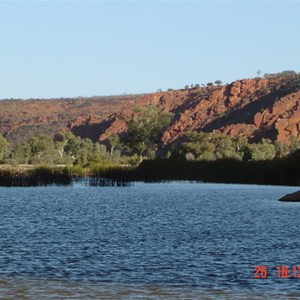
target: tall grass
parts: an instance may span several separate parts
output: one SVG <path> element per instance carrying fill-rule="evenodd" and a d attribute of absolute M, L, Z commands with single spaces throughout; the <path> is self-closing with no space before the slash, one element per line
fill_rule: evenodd
<path fill-rule="evenodd" d="M 227 183 L 267 184 L 268 185 L 300 185 L 300 177 L 299 160 L 289 159 L 274 160 L 268 161 L 250 161 L 246 162 L 233 160 L 199 161 L 158 160 L 152 161 L 145 161 L 134 171 L 132 180 L 154 181 L 175 180 L 195 180 L 204 182 Z"/>
<path fill-rule="evenodd" d="M 132 174 L 133 171 L 134 173 L 134 168 L 132 167 L 116 165 L 106 165 L 104 166 L 96 166 L 91 169 L 91 174 L 89 178 L 89 181 L 90 185 L 95 186 L 126 186 L 130 185 L 133 180 L 126 176 L 126 174 Z"/>
<path fill-rule="evenodd" d="M 30 186 L 49 185 L 53 184 L 58 185 L 68 185 L 75 181 L 83 181 L 92 186 L 125 186 L 135 181 L 156 182 L 177 180 L 181 180 L 222 183 L 239 183 L 256 184 L 279 185 L 289 185 L 300 186 L 300 178 L 299 157 L 291 157 L 283 159 L 279 159 L 268 161 L 248 161 L 248 162 L 233 160 L 199 161 L 169 160 L 160 159 L 143 161 L 138 167 L 132 167 L 117 165 L 96 166 L 89 168 L 83 168 L 79 166 L 74 166 L 62 168 L 58 168 L 46 166 L 42 166 L 29 170 L 20 171 L 15 169 L 4 170 L 0 170 L 0 186 Z"/>
<path fill-rule="evenodd" d="M 249 161 L 247 162 L 227 159 L 212 161 L 195 161 L 173 160 L 148 160 L 144 161 L 136 168 L 113 168 L 105 170 L 93 175 L 97 177 L 103 177 L 121 181 L 135 181 L 156 182 L 178 180 L 199 181 L 204 182 L 227 183 L 265 184 L 268 185 L 292 185 L 296 186 L 300 185 L 300 177 L 299 160 L 291 158 L 282 159 L 267 161 Z"/>
<path fill-rule="evenodd" d="M 29 186 L 56 185 L 68 185 L 72 183 L 72 179 L 63 169 L 59 168 L 53 168 L 43 165 L 45 166 L 40 166 L 33 169 L 27 170 L 20 170 L 14 169 L 4 170 L 0 170 L 0 186 Z"/>

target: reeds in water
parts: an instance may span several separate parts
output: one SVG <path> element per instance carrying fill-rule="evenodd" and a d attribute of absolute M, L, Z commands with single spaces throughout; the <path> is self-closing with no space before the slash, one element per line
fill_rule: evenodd
<path fill-rule="evenodd" d="M 224 183 L 241 183 L 254 184 L 277 185 L 292 185 L 296 186 L 300 185 L 300 178 L 299 157 L 287 157 L 289 158 L 279 159 L 268 161 L 242 161 L 225 159 L 213 161 L 200 161 L 166 160 L 160 159 L 143 161 L 139 166 L 135 168 L 126 166 L 111 165 L 107 166 L 99 166 L 89 169 L 76 166 L 61 168 L 42 166 L 32 169 L 21 171 L 17 171 L 16 169 L 0 170 L 0 186 L 30 186 L 53 185 L 67 185 L 71 184 L 75 181 L 83 182 L 91 186 L 128 186 L 132 182 L 136 181 L 153 182 L 162 182 L 176 180 L 194 181 Z"/>
<path fill-rule="evenodd" d="M 24 170 L 22 171 L 14 169 L 6 170 L 0 170 L 0 186 L 34 186 L 51 185 L 55 184 L 56 185 L 66 185 L 70 184 L 72 180 L 71 177 L 62 170 L 44 166 L 42 166 L 29 170 Z"/>

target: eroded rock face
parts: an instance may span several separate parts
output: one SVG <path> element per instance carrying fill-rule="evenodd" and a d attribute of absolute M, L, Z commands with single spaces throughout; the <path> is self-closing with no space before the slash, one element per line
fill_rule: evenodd
<path fill-rule="evenodd" d="M 252 126 L 252 132 L 249 128 L 248 124 L 244 122 L 239 114 L 237 120 L 234 119 L 234 112 L 240 110 L 248 104 L 258 100 L 261 96 L 256 92 L 261 91 L 262 93 L 262 88 L 266 88 L 265 94 L 268 90 L 268 81 L 265 79 L 258 78 L 260 79 L 247 79 L 234 82 L 227 86 L 207 88 L 203 90 L 197 95 L 192 94 L 187 96 L 193 97 L 193 101 L 189 100 L 189 101 L 194 103 L 181 113 L 168 131 L 164 134 L 163 139 L 164 143 L 166 144 L 174 141 L 187 131 L 193 130 L 202 131 L 209 131 L 222 132 L 231 136 L 234 136 L 242 133 L 248 137 L 252 135 L 255 130 L 255 126 Z M 228 115 L 232 113 L 232 118 L 226 119 L 226 115 Z"/>
<path fill-rule="evenodd" d="M 296 136 L 299 140 L 300 136 L 300 91 L 289 95 L 283 98 L 278 101 L 277 114 L 276 113 L 277 118 L 275 123 L 275 127 L 278 132 L 277 140 L 287 142 L 289 138 L 292 135 Z"/>
<path fill-rule="evenodd" d="M 268 86 L 268 80 L 261 78 L 260 78 L 256 80 L 250 79 L 246 79 L 238 81 L 233 82 L 229 87 L 228 106 L 233 107 L 238 103 L 244 98 L 253 94 L 259 90 L 260 90 Z"/>
<path fill-rule="evenodd" d="M 287 143 L 289 143 L 292 135 L 300 139 L 300 91 L 293 93 L 289 94 L 278 99 L 274 104 L 274 105 L 258 113 L 254 117 L 254 124 L 256 128 L 264 129 L 267 128 L 274 128 L 277 133 L 276 140 Z"/>
<path fill-rule="evenodd" d="M 300 91 L 292 92 L 285 88 L 274 88 L 268 80 L 263 78 L 243 79 L 224 86 L 213 86 L 187 90 L 179 90 L 141 95 L 110 97 L 101 97 L 90 99 L 44 100 L 16 101 L 0 101 L 0 132 L 13 144 L 22 141 L 35 134 L 43 132 L 49 134 L 53 134 L 61 129 L 68 128 L 76 135 L 90 138 L 94 141 L 106 143 L 112 133 L 121 134 L 126 131 L 125 117 L 131 116 L 135 113 L 133 109 L 135 105 L 144 106 L 155 105 L 160 112 L 172 112 L 174 115 L 171 126 L 163 133 L 162 142 L 167 145 L 174 142 L 188 131 L 199 131 L 223 133 L 233 138 L 240 134 L 253 140 L 265 137 L 288 143 L 291 134 L 300 139 Z"/>

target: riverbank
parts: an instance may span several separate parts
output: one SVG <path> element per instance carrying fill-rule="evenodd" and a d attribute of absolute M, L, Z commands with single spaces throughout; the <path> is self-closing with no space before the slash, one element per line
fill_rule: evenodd
<path fill-rule="evenodd" d="M 179 180 L 194 181 L 217 183 L 234 183 L 299 186 L 300 184 L 300 178 L 299 159 L 294 157 L 290 157 L 282 159 L 259 161 L 240 161 L 227 159 L 212 161 L 196 161 L 174 160 L 161 159 L 151 160 L 146 160 L 136 167 L 120 165 L 116 165 L 96 166 L 88 168 L 84 168 L 79 166 L 67 166 L 63 165 L 55 166 L 33 166 L 29 165 L 11 166 L 6 165 L 0 168 L 0 186 L 32 186 L 56 184 L 57 185 L 67 185 L 77 180 L 87 180 L 93 185 L 122 185 L 127 183 L 136 181 L 155 182 Z"/>

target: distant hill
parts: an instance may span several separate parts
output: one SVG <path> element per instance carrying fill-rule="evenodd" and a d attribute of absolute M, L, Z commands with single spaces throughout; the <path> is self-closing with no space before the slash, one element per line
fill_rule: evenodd
<path fill-rule="evenodd" d="M 139 95 L 100 97 L 68 99 L 36 100 L 0 100 L 0 131 L 11 144 L 15 145 L 26 140 L 31 136 L 45 133 L 53 135 L 60 130 L 69 129 L 76 135 L 105 143 L 112 133 L 122 134 L 126 129 L 122 116 L 133 114 L 133 106 L 138 105 L 142 106 L 154 105 L 161 111 L 169 111 L 175 114 L 171 125 L 164 133 L 163 138 L 164 144 L 170 144 L 179 140 L 182 135 L 188 131 L 199 131 L 223 133 L 231 137 L 240 134 L 255 142 L 265 138 L 281 141 L 288 143 L 291 134 L 300 139 L 300 74 L 290 71 L 267 75 L 263 78 L 245 79 L 235 81 L 227 85 L 211 86 Z"/>
<path fill-rule="evenodd" d="M 43 99 L 29 100 L 4 100 L 0 101 L 0 131 L 7 140 L 13 145 L 17 144 L 26 140 L 32 136 L 44 133 L 52 135 L 65 128 L 75 120 L 86 119 L 92 122 L 95 120 L 102 122 L 110 115 L 118 112 L 126 105 L 133 105 L 139 95 L 119 96 L 99 97 L 60 99 L 55 99 L 47 100 Z M 96 138 L 98 133 L 95 131 L 92 135 Z"/>

